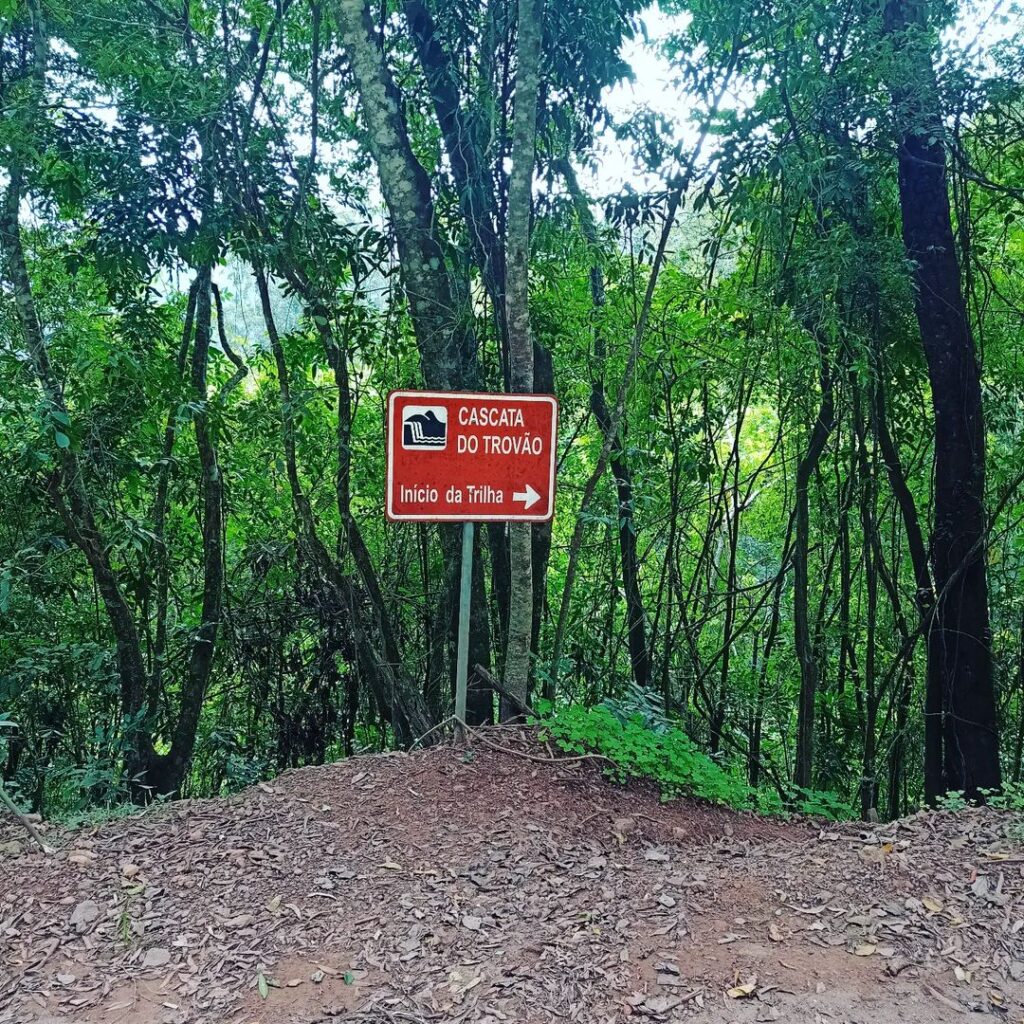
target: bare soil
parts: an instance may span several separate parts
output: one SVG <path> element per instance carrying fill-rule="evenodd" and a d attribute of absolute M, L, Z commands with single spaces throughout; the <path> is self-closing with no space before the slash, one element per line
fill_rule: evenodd
<path fill-rule="evenodd" d="M 1024 1022 L 1024 828 L 1019 817 L 989 810 L 924 814 L 882 826 L 782 823 L 682 800 L 663 806 L 649 787 L 612 785 L 591 762 L 549 762 L 547 750 L 522 733 L 494 730 L 486 736 L 515 754 L 484 745 L 367 757 L 292 772 L 229 799 L 178 802 L 87 830 L 48 830 L 45 838 L 59 850 L 50 858 L 31 848 L 13 825 L 0 828 L 0 1024 L 207 1024 L 379 1024 L 663 1021 L 929 1024 L 959 1020 L 972 1011 Z"/>

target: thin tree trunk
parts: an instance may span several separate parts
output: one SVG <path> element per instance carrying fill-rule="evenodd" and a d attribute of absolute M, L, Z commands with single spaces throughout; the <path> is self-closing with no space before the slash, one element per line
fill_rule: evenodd
<path fill-rule="evenodd" d="M 339 604 L 347 610 L 360 672 L 369 683 L 378 706 L 391 722 L 399 742 L 415 739 L 429 730 L 434 722 L 425 701 L 413 683 L 402 675 L 397 648 L 369 556 L 352 520 L 348 503 L 347 432 L 344 439 L 345 452 L 339 465 L 338 495 L 344 530 L 350 542 L 356 541 L 352 554 L 376 615 L 374 623 L 364 623 L 364 600 L 350 579 L 341 572 L 317 533 L 311 506 L 298 475 L 295 429 L 287 364 L 273 315 L 266 276 L 260 268 L 254 268 L 265 323 L 277 370 L 282 410 L 282 440 L 290 489 L 299 524 L 300 538 L 318 572 L 334 590 Z M 339 399 L 339 430 L 348 430 L 347 370 L 336 365 L 347 356 L 327 337 L 329 358 L 335 363 L 336 380 L 341 375 Z M 314 316 L 326 324 L 327 309 L 314 305 Z M 384 652 L 378 650 L 372 633 L 381 635 Z"/>
<path fill-rule="evenodd" d="M 646 626 L 646 615 L 640 586 L 637 547 L 637 527 L 634 514 L 632 475 L 619 440 L 611 436 L 610 468 L 618 498 L 618 532 L 620 548 L 621 580 L 626 606 L 628 640 L 632 673 L 636 684 L 647 689 L 651 681 L 650 659 Z M 607 360 L 607 347 L 602 320 L 606 303 L 604 277 L 598 257 L 600 241 L 591 211 L 569 160 L 565 158 L 559 161 L 558 168 L 570 193 L 582 233 L 593 253 L 593 261 L 589 274 L 592 307 L 593 339 L 593 369 L 591 381 L 590 407 L 604 437 L 609 438 L 612 418 L 604 389 L 604 373 Z"/>
<path fill-rule="evenodd" d="M 531 393 L 534 387 L 534 354 L 529 312 L 529 273 L 530 229 L 538 99 L 540 83 L 540 58 L 543 0 L 519 0 L 517 65 L 511 174 L 509 179 L 506 242 L 507 285 L 506 300 L 512 392 Z M 511 524 L 509 532 L 510 575 L 509 611 L 503 685 L 523 704 L 528 700 L 534 605 L 532 528 L 524 524 Z M 508 699 L 502 699 L 502 720 L 516 716 L 519 710 Z"/>
<path fill-rule="evenodd" d="M 867 601 L 866 606 L 866 626 L 864 638 L 864 705 L 862 763 L 860 794 L 862 819 L 868 820 L 872 811 L 877 811 L 877 797 L 878 791 L 876 757 L 877 735 L 877 716 L 880 700 L 877 690 L 876 665 L 876 648 L 878 587 L 880 562 L 874 541 L 876 532 L 876 500 L 873 468 L 867 449 L 859 390 L 853 391 L 853 442 L 857 456 L 860 491 L 860 509 L 862 536 L 862 553 Z"/>
<path fill-rule="evenodd" d="M 891 489 L 900 510 L 915 581 L 915 603 L 922 623 L 931 616 L 935 601 L 929 561 L 914 497 L 907 484 L 898 450 L 889 430 L 887 407 L 883 378 L 884 367 L 879 359 L 874 369 L 873 412 L 873 425 Z M 941 636 L 935 629 L 929 628 L 927 635 L 927 664 L 924 727 L 925 741 L 925 794 L 928 801 L 933 803 L 942 790 L 942 726 L 943 682 Z M 901 731 L 894 739 L 893 760 L 902 769 L 904 739 Z M 903 709 L 904 730 L 908 709 Z M 896 817 L 890 803 L 890 817 Z"/>
<path fill-rule="evenodd" d="M 121 712 L 125 722 L 127 746 L 126 771 L 130 780 L 143 771 L 142 753 L 147 744 L 143 734 L 141 716 L 145 694 L 145 668 L 139 636 L 132 611 L 122 591 L 118 574 L 110 559 L 110 546 L 99 528 L 86 487 L 83 467 L 72 446 L 56 447 L 55 457 L 59 468 L 49 479 L 49 492 L 70 539 L 82 552 L 90 567 L 114 635 L 120 690 Z M 7 276 L 11 283 L 22 336 L 47 407 L 57 429 L 70 430 L 70 419 L 62 388 L 52 369 L 38 314 L 25 259 L 18 218 L 22 175 L 20 167 L 8 167 L 10 181 L 0 214 L 0 245 L 5 256 Z"/>
<path fill-rule="evenodd" d="M 757 789 L 761 780 L 761 751 L 767 674 L 771 656 L 778 636 L 781 619 L 781 600 L 783 587 L 784 573 L 780 573 L 773 587 L 774 593 L 768 630 L 757 675 L 757 693 L 753 725 L 749 742 L 748 757 L 748 780 L 751 787 Z"/>
<path fill-rule="evenodd" d="M 796 519 L 793 557 L 794 573 L 794 635 L 801 679 L 798 708 L 797 735 L 794 781 L 800 787 L 811 788 L 813 778 L 815 711 L 819 672 L 810 632 L 808 605 L 809 589 L 808 566 L 809 542 L 809 482 L 834 426 L 835 410 L 833 385 L 826 352 L 821 348 L 821 403 L 806 451 L 797 468 L 795 486 Z"/>
<path fill-rule="evenodd" d="M 165 755 L 150 754 L 146 781 L 154 793 L 161 795 L 177 792 L 182 785 L 190 763 L 204 700 L 211 676 L 223 606 L 224 574 L 224 556 L 223 479 L 218 459 L 215 433 L 210 413 L 211 400 L 207 384 L 212 330 L 211 267 L 200 268 L 197 281 L 194 341 L 191 366 L 192 401 L 195 407 L 193 422 L 201 475 L 200 480 L 202 511 L 203 588 L 199 626 L 191 647 L 186 677 L 181 689 L 180 705 L 169 751 Z"/>
<path fill-rule="evenodd" d="M 1017 673 L 1016 686 L 1018 706 L 1017 712 L 1019 721 L 1016 739 L 1013 750 L 1012 767 L 1012 777 L 1014 782 L 1020 783 L 1022 778 L 1022 767 L 1024 767 L 1024 612 L 1022 612 L 1018 637 L 1017 660 Z"/>
<path fill-rule="evenodd" d="M 154 552 L 156 559 L 156 631 L 151 663 L 147 702 L 150 714 L 156 712 L 163 689 L 163 677 L 167 645 L 170 579 L 170 561 L 166 535 L 166 522 L 175 439 L 177 434 L 177 395 L 167 412 L 153 513 Z M 178 381 L 184 377 L 194 324 L 198 277 L 189 289 L 182 339 L 175 362 Z"/>
<path fill-rule="evenodd" d="M 585 525 L 585 514 L 607 466 L 614 439 L 618 436 L 624 416 L 626 399 L 637 364 L 656 285 L 663 265 L 669 237 L 686 183 L 686 178 L 672 194 L 648 280 L 644 298 L 636 324 L 622 380 L 617 391 L 615 405 L 596 465 L 585 485 L 575 527 L 568 550 L 568 561 L 556 627 L 551 666 L 545 695 L 553 699 L 560 672 L 569 607 Z"/>
<path fill-rule="evenodd" d="M 681 176 L 672 190 L 644 296 L 637 318 L 622 380 L 617 391 L 615 404 L 597 463 L 585 485 L 575 527 L 568 549 L 568 561 L 556 625 L 550 669 L 544 695 L 552 699 L 556 691 L 560 672 L 571 597 L 584 530 L 584 516 L 608 464 L 610 453 L 620 430 L 625 412 L 626 397 L 632 382 L 653 299 L 654 292 L 664 261 L 669 238 L 679 206 L 688 188 L 709 130 L 710 120 L 706 120 Z M 732 79 L 740 40 L 736 36 L 726 71 L 710 103 L 709 116 L 715 114 Z"/>

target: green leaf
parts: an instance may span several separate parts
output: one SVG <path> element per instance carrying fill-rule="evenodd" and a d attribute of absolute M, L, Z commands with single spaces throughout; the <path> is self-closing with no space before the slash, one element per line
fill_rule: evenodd
<path fill-rule="evenodd" d="M 61 431 L 57 430 L 55 433 L 55 440 L 58 447 L 62 449 L 66 449 L 69 448 L 71 442 L 69 436 Z"/>
<path fill-rule="evenodd" d="M 257 976 L 257 985 L 259 994 L 262 999 L 267 999 L 269 994 L 269 985 L 265 975 L 260 971 Z"/>

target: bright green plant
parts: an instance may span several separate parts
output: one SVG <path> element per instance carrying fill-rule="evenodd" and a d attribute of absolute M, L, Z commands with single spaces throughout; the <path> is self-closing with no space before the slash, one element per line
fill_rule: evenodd
<path fill-rule="evenodd" d="M 1024 782 L 1005 781 L 1000 792 L 996 792 L 983 790 L 987 805 L 997 809 L 1015 812 L 1024 812 Z"/>
<path fill-rule="evenodd" d="M 748 786 L 730 776 L 709 757 L 698 749 L 684 732 L 677 728 L 655 731 L 646 727 L 643 716 L 639 714 L 623 721 L 607 706 L 592 707 L 570 706 L 548 714 L 540 721 L 542 737 L 551 739 L 565 752 L 578 754 L 594 752 L 611 759 L 606 774 L 620 782 L 633 778 L 646 778 L 658 783 L 664 801 L 683 795 L 694 796 L 715 803 L 737 808 L 752 807 L 752 795 Z"/>
<path fill-rule="evenodd" d="M 793 790 L 792 807 L 798 814 L 832 820 L 847 820 L 857 816 L 851 804 L 834 791 L 816 790 L 797 787 Z"/>
<path fill-rule="evenodd" d="M 620 706 L 611 707 L 608 702 L 592 709 L 577 705 L 554 709 L 550 703 L 541 701 L 537 709 L 540 717 L 534 720 L 543 739 L 552 739 L 561 750 L 571 754 L 596 753 L 611 760 L 605 774 L 619 782 L 634 778 L 651 780 L 659 786 L 662 800 L 667 801 L 680 796 L 690 796 L 739 810 L 755 809 L 764 814 L 783 815 L 794 813 L 834 820 L 848 819 L 855 816 L 853 808 L 835 792 L 793 789 L 784 801 L 778 793 L 756 791 L 724 770 L 716 761 L 701 751 L 681 729 L 659 716 L 655 726 L 651 726 L 648 716 L 639 711 L 627 718 L 622 715 Z"/>
<path fill-rule="evenodd" d="M 954 812 L 958 812 L 967 809 L 970 805 L 965 798 L 963 791 L 958 790 L 956 791 L 950 791 L 940 796 L 937 801 L 937 806 L 939 810 Z"/>

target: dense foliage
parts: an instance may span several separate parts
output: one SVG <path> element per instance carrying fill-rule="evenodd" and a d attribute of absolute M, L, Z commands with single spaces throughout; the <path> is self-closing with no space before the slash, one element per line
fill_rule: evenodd
<path fill-rule="evenodd" d="M 2 780 L 25 805 L 52 814 L 156 795 L 227 792 L 288 767 L 414 740 L 451 713 L 459 537 L 448 527 L 386 523 L 383 514 L 383 406 L 392 387 L 553 391 L 561 401 L 557 510 L 551 527 L 479 529 L 473 590 L 471 722 L 508 716 L 544 695 L 549 733 L 569 748 L 598 749 L 660 781 L 666 794 L 694 793 L 737 806 L 893 815 L 951 789 L 978 796 L 1024 776 L 1024 216 L 1024 61 L 1020 12 L 904 0 L 662 2 L 658 51 L 675 72 L 680 117 L 610 111 L 609 88 L 629 77 L 648 11 L 632 0 L 493 0 L 480 4 L 414 0 L 370 6 L 359 0 L 0 0 L 0 699 Z M 603 196 L 598 154 L 612 137 L 636 156 L 637 186 Z"/>

